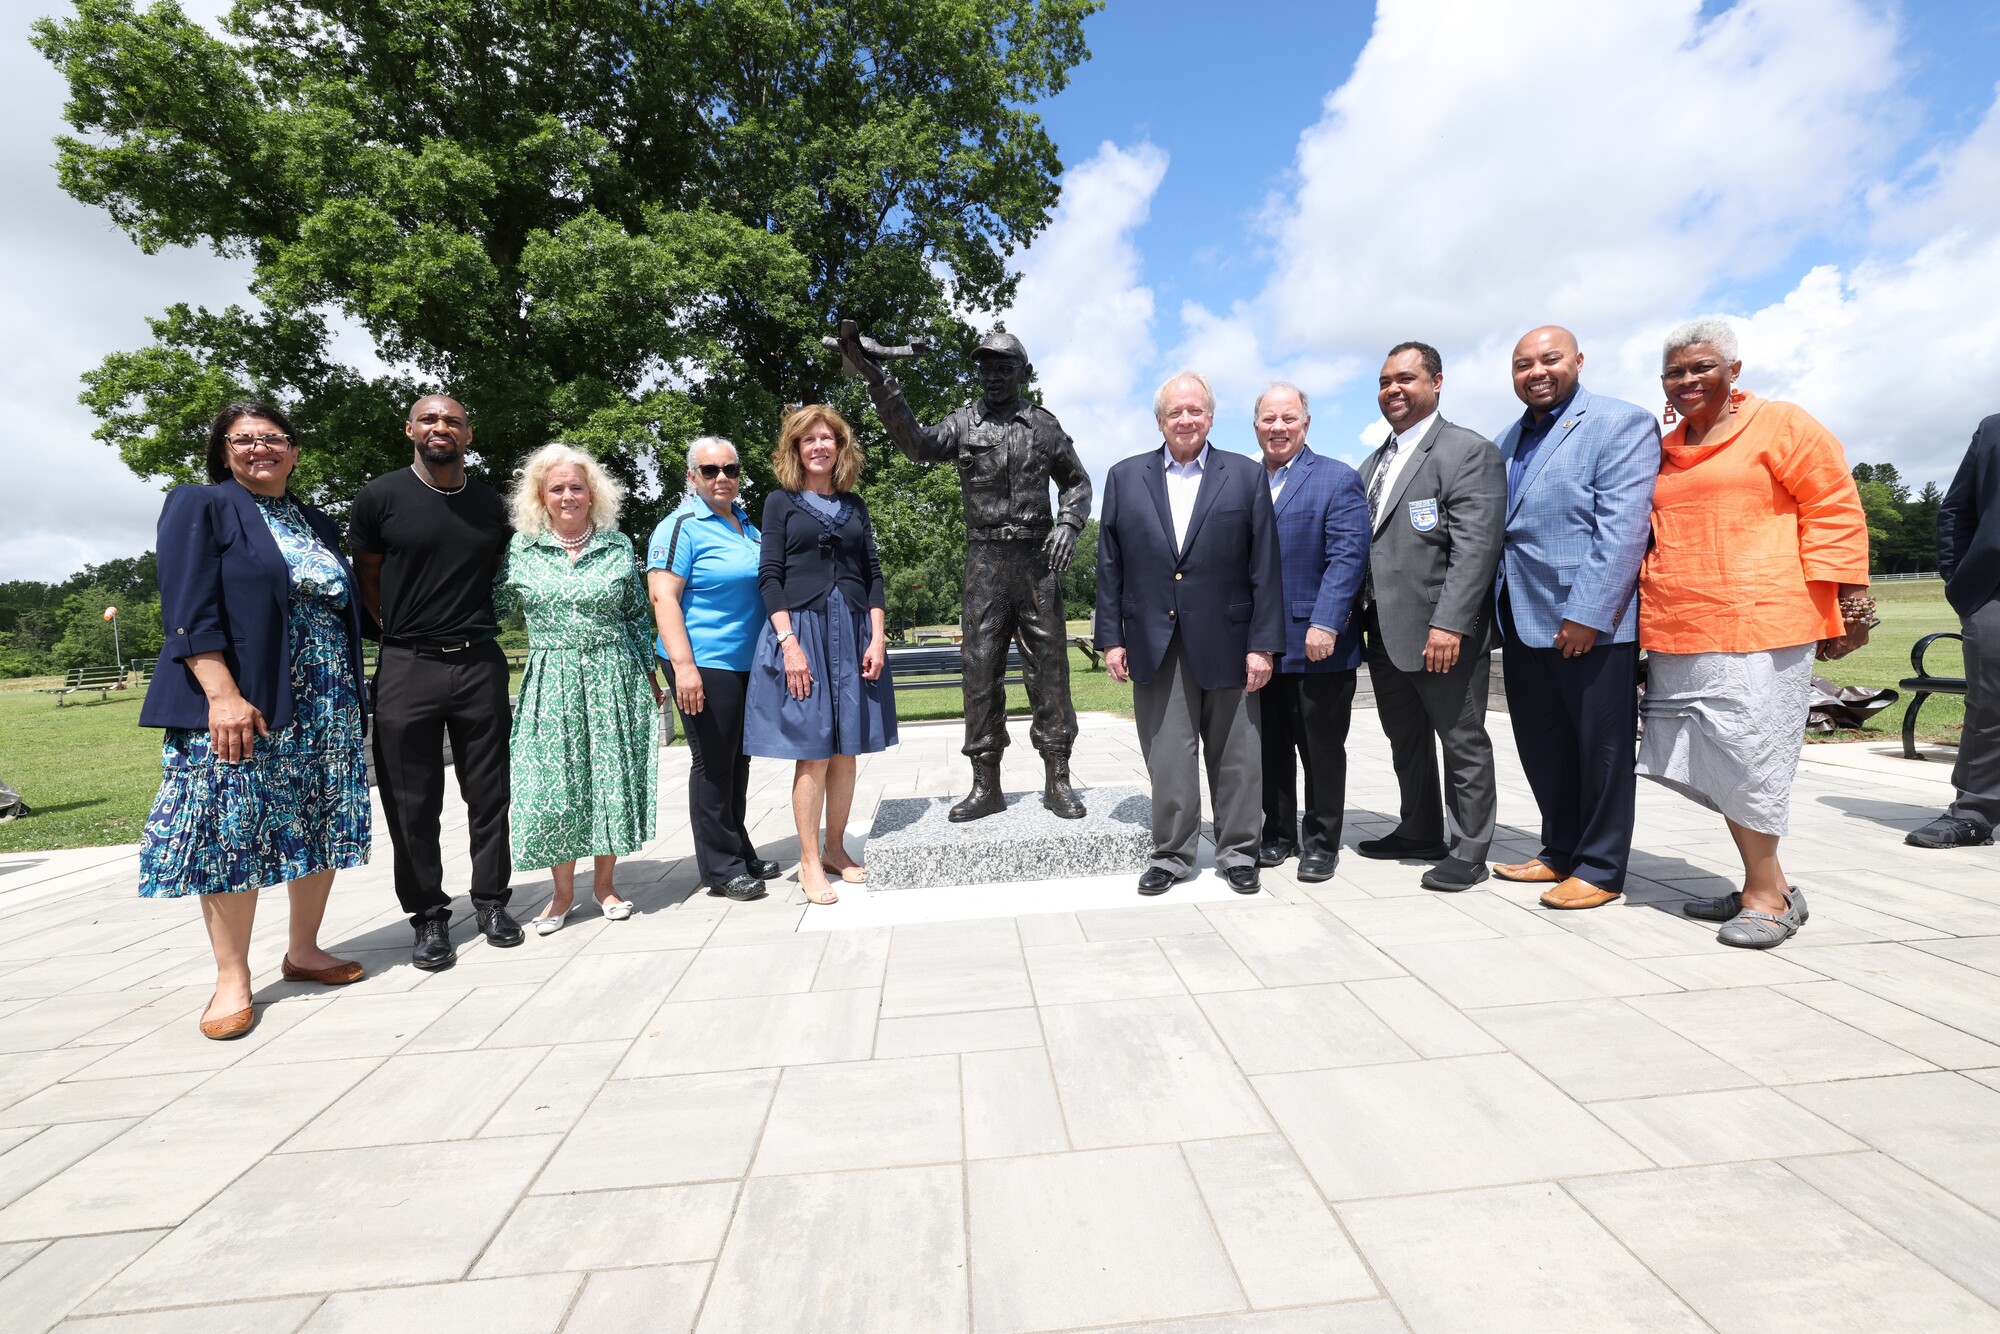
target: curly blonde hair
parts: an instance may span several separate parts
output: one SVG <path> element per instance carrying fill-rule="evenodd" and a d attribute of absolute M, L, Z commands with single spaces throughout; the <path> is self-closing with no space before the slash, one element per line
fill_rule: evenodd
<path fill-rule="evenodd" d="M 600 531 L 610 531 L 616 528 L 624 491 L 622 485 L 604 471 L 591 455 L 566 443 L 556 442 L 545 445 L 527 458 L 516 473 L 516 481 L 511 497 L 512 522 L 516 531 L 533 538 L 549 528 L 549 520 L 543 493 L 549 471 L 558 466 L 573 465 L 579 468 L 591 497 L 590 519 Z"/>
<path fill-rule="evenodd" d="M 774 473 L 781 487 L 794 493 L 806 489 L 805 472 L 798 448 L 800 439 L 814 425 L 823 424 L 831 429 L 837 441 L 833 483 L 836 491 L 852 492 L 859 482 L 865 457 L 851 427 L 834 408 L 822 404 L 808 404 L 792 409 L 784 418 L 772 463 Z"/>

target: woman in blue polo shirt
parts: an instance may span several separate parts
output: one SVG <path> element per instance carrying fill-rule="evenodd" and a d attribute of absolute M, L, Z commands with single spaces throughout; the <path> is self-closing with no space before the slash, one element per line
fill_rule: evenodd
<path fill-rule="evenodd" d="M 777 862 L 760 859 L 744 825 L 750 761 L 742 746 L 746 693 L 757 637 L 766 616 L 757 583 L 761 538 L 740 502 L 740 462 L 734 445 L 719 437 L 700 437 L 689 446 L 686 499 L 656 527 L 649 544 L 647 581 L 658 633 L 657 652 L 666 662 L 691 753 L 689 807 L 700 881 L 710 892 L 741 901 L 764 897 L 764 883 L 783 870 Z"/>

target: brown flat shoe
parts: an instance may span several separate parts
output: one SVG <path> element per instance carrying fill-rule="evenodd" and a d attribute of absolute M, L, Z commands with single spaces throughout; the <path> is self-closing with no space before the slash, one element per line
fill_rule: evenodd
<path fill-rule="evenodd" d="M 249 1032 L 254 1025 L 255 1006 L 247 1006 L 241 1010 L 218 1019 L 200 1021 L 200 1029 L 205 1037 L 215 1040 L 226 1040 L 239 1038 Z"/>
<path fill-rule="evenodd" d="M 1546 883 L 1553 884 L 1563 879 L 1537 858 L 1518 864 L 1493 864 L 1493 874 L 1501 880 L 1519 883 Z"/>
<path fill-rule="evenodd" d="M 1575 877 L 1570 877 L 1541 894 L 1540 901 L 1544 906 L 1556 909 L 1575 910 L 1595 908 L 1620 897 L 1620 893 L 1607 890 Z"/>
<path fill-rule="evenodd" d="M 360 963 L 353 961 L 341 961 L 331 968 L 319 969 L 305 969 L 294 964 L 287 955 L 282 961 L 281 974 L 284 980 L 299 980 L 334 986 L 347 985 L 361 980 L 365 975 L 365 969 Z"/>

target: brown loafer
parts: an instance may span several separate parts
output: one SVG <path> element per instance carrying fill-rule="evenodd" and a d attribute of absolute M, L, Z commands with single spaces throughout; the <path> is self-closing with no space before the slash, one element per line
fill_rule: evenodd
<path fill-rule="evenodd" d="M 365 969 L 360 963 L 353 961 L 341 961 L 331 968 L 319 969 L 305 969 L 294 964 L 287 955 L 282 961 L 281 974 L 284 980 L 299 980 L 334 986 L 347 985 L 361 980 L 365 975 Z"/>
<path fill-rule="evenodd" d="M 1620 897 L 1620 892 L 1607 890 L 1575 877 L 1569 877 L 1540 895 L 1540 903 L 1549 908 L 1571 910 L 1595 908 Z"/>
<path fill-rule="evenodd" d="M 254 1006 L 247 1006 L 241 1010 L 217 1019 L 200 1021 L 200 1029 L 205 1037 L 215 1040 L 226 1040 L 239 1038 L 249 1032 L 253 1026 L 255 1013 Z"/>
<path fill-rule="evenodd" d="M 1519 883 L 1545 883 L 1554 884 L 1563 878 L 1538 859 L 1532 859 L 1518 864 L 1493 864 L 1493 874 L 1501 880 Z"/>

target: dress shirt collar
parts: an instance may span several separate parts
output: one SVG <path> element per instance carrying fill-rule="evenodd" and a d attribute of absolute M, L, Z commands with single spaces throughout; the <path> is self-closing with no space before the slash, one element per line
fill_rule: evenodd
<path fill-rule="evenodd" d="M 1206 461 L 1210 451 L 1209 443 L 1204 441 L 1200 450 L 1190 462 L 1184 465 L 1177 462 L 1174 458 L 1170 447 L 1163 444 L 1162 451 L 1166 472 L 1179 476 L 1198 476 L 1205 472 Z"/>
<path fill-rule="evenodd" d="M 1538 422 L 1533 408 L 1525 408 L 1521 420 L 1523 438 L 1533 435 L 1537 437 L 1544 436 L 1568 411 L 1581 389 L 1580 381 L 1569 395 L 1553 406 Z"/>
<path fill-rule="evenodd" d="M 1405 449 L 1414 447 L 1422 443 L 1432 426 L 1438 420 L 1438 413 L 1435 411 L 1413 426 L 1400 433 L 1392 432 L 1390 439 L 1394 441 L 1399 453 Z"/>
<path fill-rule="evenodd" d="M 986 400 L 983 396 L 973 403 L 972 412 L 975 418 L 982 422 L 1018 420 L 1025 416 L 1026 410 L 1029 405 L 1025 399 L 1018 395 L 1006 403 L 997 407 L 989 406 Z"/>

